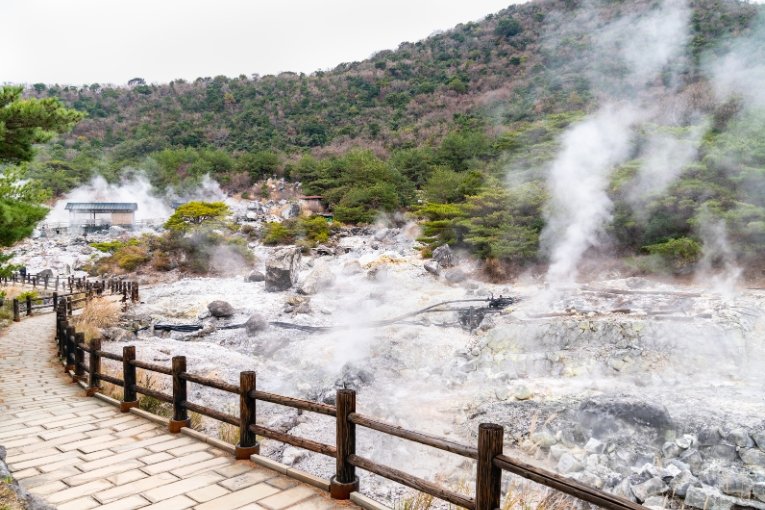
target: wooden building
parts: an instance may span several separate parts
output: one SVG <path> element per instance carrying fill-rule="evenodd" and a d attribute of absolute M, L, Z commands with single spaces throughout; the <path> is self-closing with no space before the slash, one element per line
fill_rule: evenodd
<path fill-rule="evenodd" d="M 70 212 L 70 228 L 101 227 L 108 227 L 113 225 L 132 228 L 135 224 L 135 212 L 137 209 L 137 203 L 95 202 L 84 203 L 78 202 L 71 202 L 66 204 L 65 209 Z"/>

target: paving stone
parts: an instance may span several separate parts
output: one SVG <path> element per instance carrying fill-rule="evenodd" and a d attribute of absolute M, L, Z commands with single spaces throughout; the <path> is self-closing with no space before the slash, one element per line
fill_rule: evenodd
<path fill-rule="evenodd" d="M 196 506 L 194 510 L 228 510 L 237 509 L 249 503 L 260 500 L 279 492 L 279 490 L 264 483 L 262 483 L 236 492 L 231 493 Z"/>
<path fill-rule="evenodd" d="M 89 510 L 96 507 L 101 506 L 97 501 L 90 497 L 83 497 L 58 506 L 57 505 L 57 510 Z"/>
<path fill-rule="evenodd" d="M 144 510 L 182 510 L 190 508 L 196 504 L 196 502 L 188 497 L 183 495 L 179 495 L 170 499 L 165 500 L 159 503 L 154 504 L 141 508 Z"/>
<path fill-rule="evenodd" d="M 133 510 L 147 506 L 147 500 L 138 495 L 133 495 L 99 507 L 99 510 Z"/>
<path fill-rule="evenodd" d="M 97 493 L 112 487 L 111 483 L 105 480 L 99 480 L 61 491 L 46 497 L 46 500 L 54 505 Z"/>
<path fill-rule="evenodd" d="M 151 475 L 166 471 L 171 471 L 174 469 L 195 464 L 195 463 L 212 458 L 210 454 L 206 452 L 200 452 L 181 457 L 151 465 L 142 468 L 146 473 Z"/>
<path fill-rule="evenodd" d="M 122 486 L 118 486 L 96 493 L 95 498 L 102 503 L 107 503 L 136 493 L 140 493 L 165 485 L 178 481 L 178 478 L 169 473 L 165 472 L 153 476 L 149 476 Z"/>
<path fill-rule="evenodd" d="M 199 503 L 203 503 L 227 494 L 231 492 L 217 484 L 206 487 L 196 489 L 186 493 L 187 496 Z"/>
<path fill-rule="evenodd" d="M 269 509 L 276 510 L 280 510 L 292 505 L 317 494 L 315 490 L 303 485 L 295 487 L 258 501 L 258 504 Z"/>
<path fill-rule="evenodd" d="M 184 479 L 177 482 L 144 492 L 143 496 L 153 503 L 192 491 L 201 487 L 205 487 L 216 483 L 224 478 L 216 473 L 208 473 Z"/>

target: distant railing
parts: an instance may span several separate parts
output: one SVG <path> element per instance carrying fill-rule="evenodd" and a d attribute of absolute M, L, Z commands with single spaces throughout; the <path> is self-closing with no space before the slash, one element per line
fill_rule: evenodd
<path fill-rule="evenodd" d="M 56 338 L 59 355 L 74 381 L 83 381 L 90 396 L 99 392 L 101 381 L 122 387 L 121 411 L 126 412 L 139 405 L 138 394 L 144 395 L 172 405 L 172 417 L 167 425 L 170 432 L 177 433 L 191 424 L 189 411 L 238 427 L 240 439 L 233 449 L 236 459 L 247 459 L 261 451 L 257 435 L 334 458 L 336 466 L 335 474 L 330 481 L 330 495 L 336 499 L 349 499 L 351 493 L 359 490 L 359 481 L 354 469 L 362 469 L 469 510 L 494 510 L 500 507 L 502 472 L 507 471 L 609 510 L 638 510 L 646 508 L 633 502 L 503 454 L 503 426 L 486 423 L 479 425 L 477 446 L 468 446 L 419 432 L 410 431 L 356 412 L 356 391 L 349 389 L 337 389 L 334 405 L 283 396 L 257 389 L 255 371 L 240 372 L 238 385 L 188 372 L 186 356 L 174 356 L 170 367 L 137 360 L 135 346 L 123 346 L 122 355 L 103 351 L 101 338 L 94 338 L 89 345 L 69 322 L 71 303 L 59 300 L 57 311 Z M 474 496 L 464 495 L 431 482 L 356 454 L 356 430 L 358 426 L 434 448 L 477 462 Z M 257 423 L 257 401 L 266 402 L 336 418 L 335 444 L 328 444 L 282 432 Z M 222 412 L 189 400 L 187 388 L 188 382 L 239 396 L 239 415 Z M 172 395 L 139 385 L 136 373 L 138 368 L 172 378 Z M 102 360 L 118 362 L 121 366 L 122 378 L 109 375 L 102 370 Z"/>
<path fill-rule="evenodd" d="M 15 272 L 9 276 L 0 278 L 0 286 L 19 285 L 23 287 L 28 285 L 33 289 L 40 289 L 44 291 L 55 289 L 52 294 L 34 297 L 28 293 L 23 301 L 16 298 L 10 300 L 14 322 L 20 322 L 22 315 L 29 316 L 36 310 L 43 310 L 49 307 L 51 311 L 57 310 L 59 302 L 66 303 L 70 317 L 77 304 L 84 303 L 95 296 L 101 296 L 106 290 L 113 294 L 122 294 L 122 302 L 137 302 L 139 298 L 139 287 L 137 282 L 117 280 L 101 280 L 91 281 L 83 277 L 78 278 L 72 277 L 64 278 L 26 274 Z M 68 287 L 69 293 L 58 293 L 59 285 L 64 292 Z"/>

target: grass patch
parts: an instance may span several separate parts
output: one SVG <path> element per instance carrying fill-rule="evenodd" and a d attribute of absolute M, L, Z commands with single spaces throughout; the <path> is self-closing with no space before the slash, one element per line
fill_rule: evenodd
<path fill-rule="evenodd" d="M 74 323 L 77 330 L 85 334 L 86 342 L 100 336 L 102 328 L 113 327 L 118 323 L 120 316 L 120 308 L 117 302 L 100 299 L 94 299 L 87 302 L 80 315 L 74 318 Z"/>

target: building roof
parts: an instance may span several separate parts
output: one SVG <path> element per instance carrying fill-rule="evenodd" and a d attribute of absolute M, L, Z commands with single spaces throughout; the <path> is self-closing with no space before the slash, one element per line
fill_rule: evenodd
<path fill-rule="evenodd" d="M 137 210 L 137 203 L 96 202 L 71 202 L 66 204 L 65 209 L 70 211 L 85 212 L 101 212 L 105 213 L 116 212 L 133 212 Z"/>

